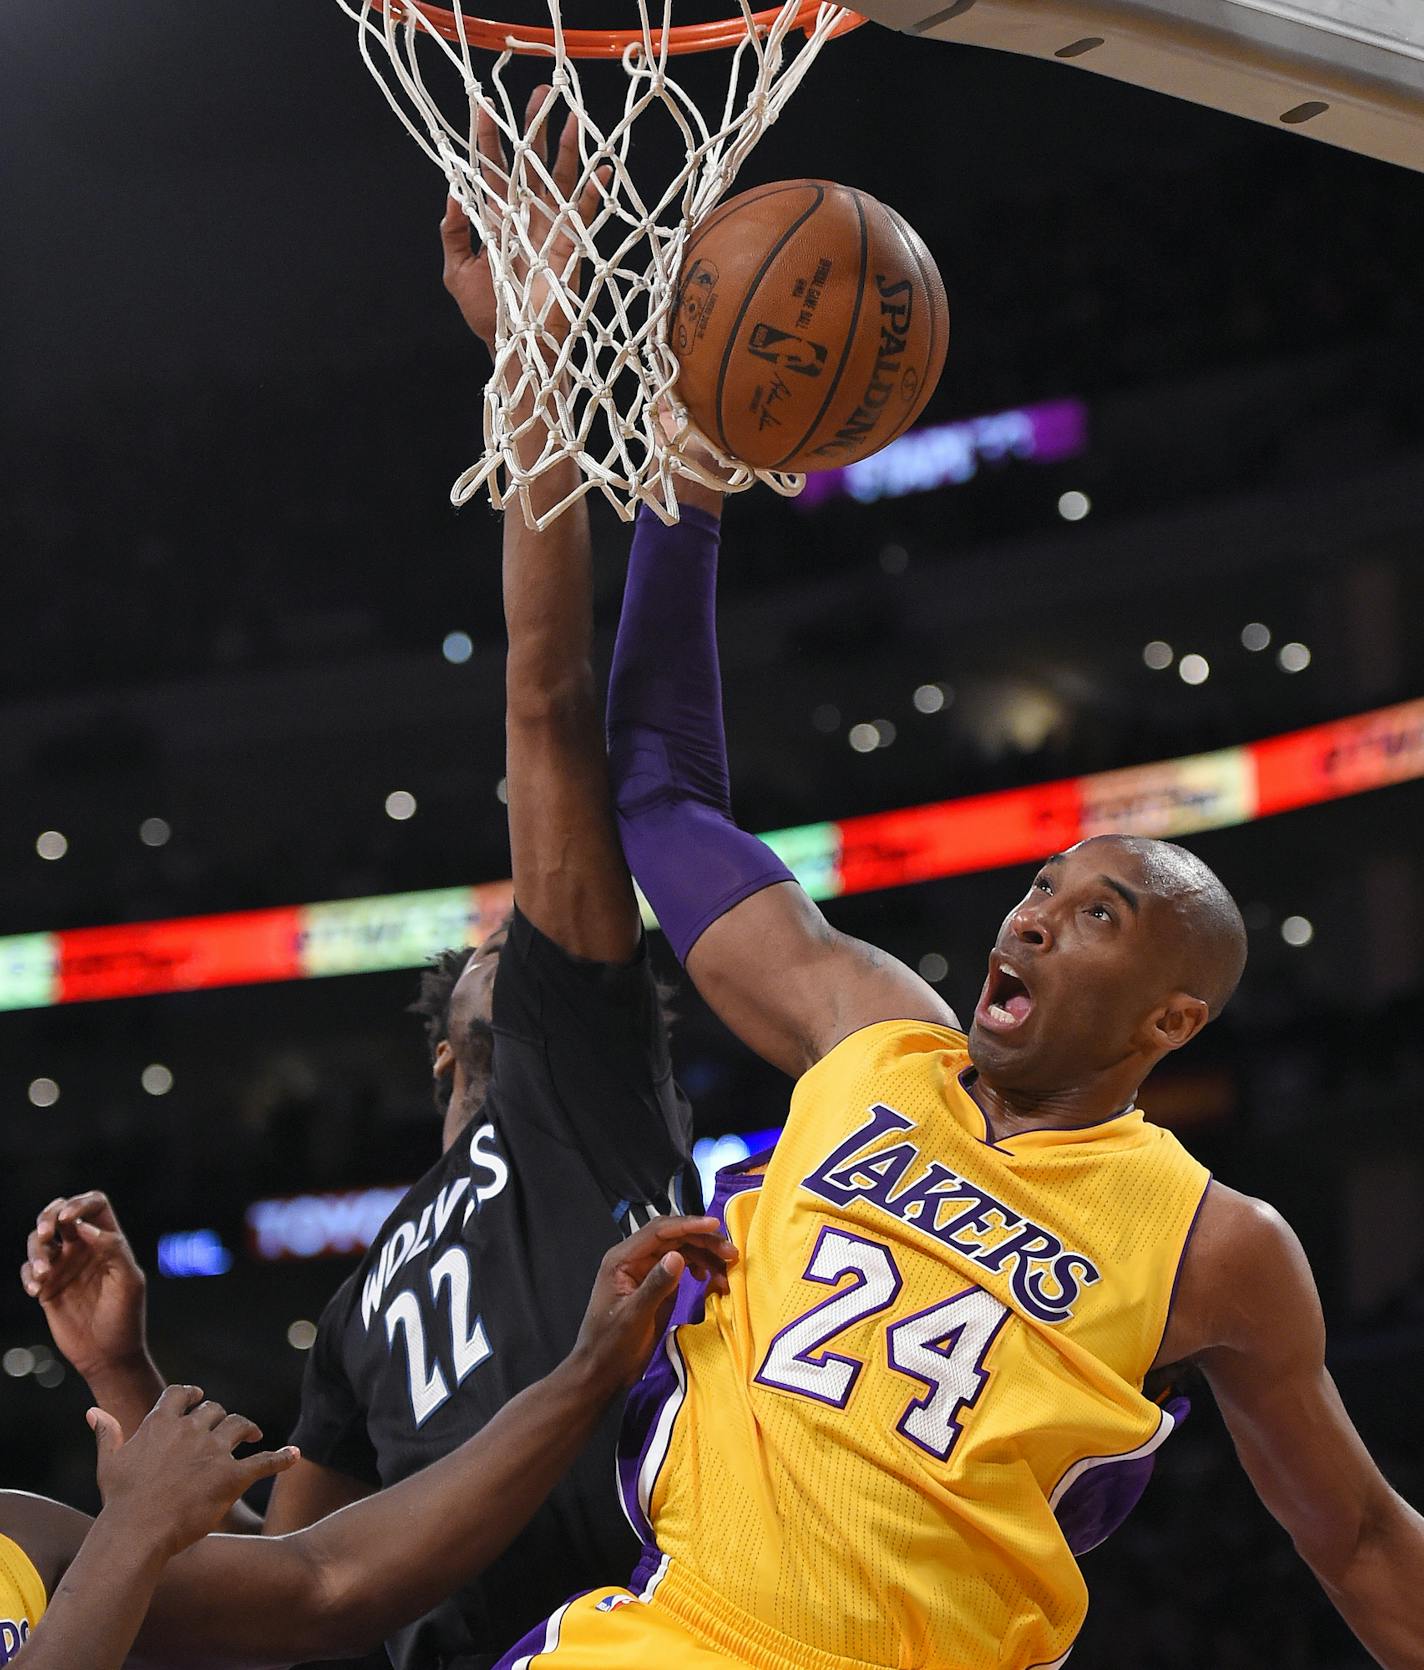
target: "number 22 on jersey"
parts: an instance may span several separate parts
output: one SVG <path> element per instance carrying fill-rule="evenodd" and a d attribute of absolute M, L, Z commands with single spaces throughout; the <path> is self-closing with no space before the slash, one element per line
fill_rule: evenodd
<path fill-rule="evenodd" d="M 756 1376 L 756 1381 L 845 1409 L 865 1364 L 860 1358 L 827 1349 L 842 1332 L 892 1306 L 904 1283 L 889 1246 L 826 1225 L 821 1231 L 802 1279 L 835 1288 L 835 1292 L 782 1329 L 772 1342 Z M 972 1286 L 888 1326 L 885 1333 L 888 1367 L 924 1389 L 908 1403 L 895 1428 L 907 1439 L 941 1461 L 947 1460 L 961 1431 L 963 1415 L 977 1403 L 990 1377 L 983 1360 L 1011 1312 L 982 1288 Z"/>
<path fill-rule="evenodd" d="M 432 1302 L 438 1308 L 443 1288 L 448 1290 L 451 1357 L 457 1387 L 469 1373 L 492 1354 L 481 1318 L 470 1319 L 471 1272 L 469 1255 L 459 1246 L 447 1250 L 428 1270 Z M 416 1293 L 406 1289 L 391 1299 L 384 1316 L 388 1341 L 393 1351 L 398 1333 L 404 1336 L 412 1414 L 418 1428 L 452 1395 L 450 1385 L 439 1361 L 431 1362 L 427 1350 L 424 1315 Z"/>

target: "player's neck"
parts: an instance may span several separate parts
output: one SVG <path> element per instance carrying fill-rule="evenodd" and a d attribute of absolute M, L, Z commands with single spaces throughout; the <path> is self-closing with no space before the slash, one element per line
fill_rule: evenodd
<path fill-rule="evenodd" d="M 992 1084 L 974 1067 L 961 1074 L 961 1083 L 983 1112 L 994 1140 L 1031 1129 L 1073 1129 L 1102 1124 L 1129 1111 L 1134 1105 L 1137 1083 L 1127 1084 L 1120 1073 L 1083 1084 L 1046 1091 L 1002 1087 Z"/>

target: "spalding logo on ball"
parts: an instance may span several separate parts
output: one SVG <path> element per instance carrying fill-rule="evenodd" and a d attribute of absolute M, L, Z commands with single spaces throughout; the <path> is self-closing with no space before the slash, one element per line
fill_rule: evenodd
<path fill-rule="evenodd" d="M 897 212 L 862 192 L 833 182 L 797 179 L 758 187 L 725 202 L 692 230 L 680 272 L 669 338 L 681 368 L 675 390 L 697 428 L 731 457 L 760 469 L 807 472 L 849 464 L 880 449 L 914 421 L 933 392 L 943 367 L 949 334 L 948 304 L 940 274 L 922 240 Z"/>

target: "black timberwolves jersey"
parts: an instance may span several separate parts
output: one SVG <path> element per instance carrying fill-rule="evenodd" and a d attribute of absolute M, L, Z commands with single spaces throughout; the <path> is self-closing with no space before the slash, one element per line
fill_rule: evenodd
<path fill-rule="evenodd" d="M 307 1458 L 374 1486 L 390 1486 L 445 1455 L 478 1431 L 510 1398 L 555 1367 L 573 1344 L 597 1267 L 608 1247 L 655 1212 L 698 1208 L 697 1179 L 690 1163 L 691 1112 L 672 1079 L 667 1039 L 645 948 L 630 966 L 595 965 L 568 956 L 516 912 L 498 965 L 492 1001 L 495 1039 L 490 1093 L 471 1126 L 402 1201 L 363 1260 L 324 1310 L 304 1381 L 300 1416 L 292 1438 Z M 488 1663 L 576 1590 L 626 1578 L 639 1552 L 616 1501 L 614 1450 L 620 1412 L 614 1408 L 576 1465 L 518 1540 L 480 1580 L 386 1644 L 398 1670 L 469 1670 Z"/>

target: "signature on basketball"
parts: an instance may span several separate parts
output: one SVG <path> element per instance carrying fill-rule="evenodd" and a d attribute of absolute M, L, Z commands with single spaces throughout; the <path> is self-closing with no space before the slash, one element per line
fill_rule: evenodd
<path fill-rule="evenodd" d="M 891 282 L 882 274 L 876 274 L 876 284 L 880 302 L 880 341 L 879 352 L 868 384 L 851 414 L 833 436 L 813 449 L 817 455 L 831 456 L 858 446 L 880 421 L 883 408 L 901 382 L 901 362 L 906 350 L 913 312 L 913 286 L 907 278 Z"/>

